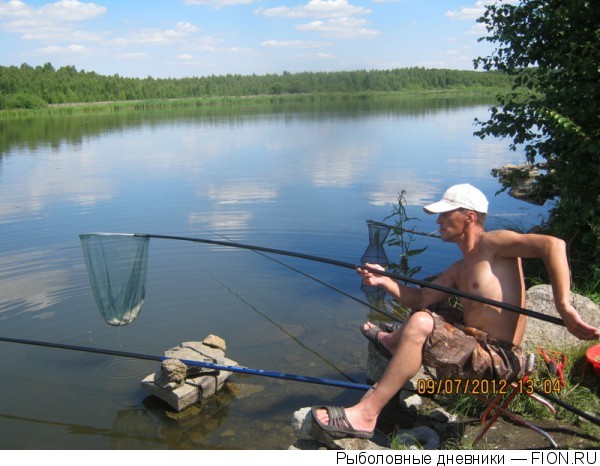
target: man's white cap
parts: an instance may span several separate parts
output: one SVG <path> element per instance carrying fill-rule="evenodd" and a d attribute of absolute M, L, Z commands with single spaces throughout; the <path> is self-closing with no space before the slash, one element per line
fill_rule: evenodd
<path fill-rule="evenodd" d="M 427 213 L 434 214 L 455 210 L 459 208 L 463 208 L 486 214 L 487 214 L 489 202 L 481 191 L 469 184 L 465 184 L 452 185 L 444 194 L 442 200 L 424 207 L 424 209 Z"/>

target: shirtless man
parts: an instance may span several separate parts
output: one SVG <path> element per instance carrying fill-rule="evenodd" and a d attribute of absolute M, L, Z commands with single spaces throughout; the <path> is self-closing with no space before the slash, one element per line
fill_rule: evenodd
<path fill-rule="evenodd" d="M 521 234 L 504 230 L 485 232 L 483 222 L 487 213 L 488 201 L 480 191 L 468 184 L 450 187 L 440 201 L 423 208 L 429 214 L 439 214 L 438 221 L 442 241 L 455 243 L 461 250 L 463 258 L 452 265 L 435 280 L 437 284 L 487 298 L 521 307 L 525 306 L 525 291 L 520 258 L 542 258 L 551 279 L 556 307 L 569 332 L 583 340 L 591 340 L 600 337 L 600 331 L 584 322 L 570 302 L 570 277 L 565 244 L 562 240 L 547 235 Z M 426 309 L 449 296 L 438 290 L 405 286 L 388 277 L 382 276 L 365 269 L 359 269 L 365 284 L 384 287 L 393 298 L 414 311 L 399 330 L 390 332 L 383 331 L 370 322 L 363 324 L 363 333 L 377 339 L 377 344 L 392 355 L 387 368 L 378 384 L 355 405 L 349 408 L 319 406 L 312 409 L 313 418 L 318 425 L 335 437 L 369 437 L 373 434 L 378 416 L 387 403 L 418 371 L 424 360 L 430 365 L 427 359 L 427 349 L 439 329 L 463 332 L 447 325 L 441 317 Z M 480 331 L 507 349 L 510 355 L 517 354 L 524 334 L 526 317 L 522 315 L 471 300 L 461 299 L 463 308 L 462 325 L 476 332 Z M 521 371 L 521 367 L 507 367 L 507 375 L 514 377 L 520 374 L 510 374 L 510 370 Z M 370 269 L 383 269 L 373 264 L 365 264 Z M 479 345 L 473 354 L 481 350 Z M 469 356 L 469 362 L 477 357 Z"/>

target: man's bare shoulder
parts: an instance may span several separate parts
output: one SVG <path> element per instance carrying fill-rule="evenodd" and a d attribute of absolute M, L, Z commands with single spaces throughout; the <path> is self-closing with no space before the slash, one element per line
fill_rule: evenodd
<path fill-rule="evenodd" d="M 486 232 L 481 235 L 479 246 L 482 248 L 501 248 L 526 241 L 528 234 L 519 233 L 509 230 L 498 229 Z"/>
<path fill-rule="evenodd" d="M 509 230 L 494 230 L 485 233 L 480 237 L 479 248 L 487 253 L 496 254 L 507 257 L 541 257 L 554 246 L 559 246 L 563 241 L 551 236 L 539 234 L 527 233 L 520 233 Z"/>

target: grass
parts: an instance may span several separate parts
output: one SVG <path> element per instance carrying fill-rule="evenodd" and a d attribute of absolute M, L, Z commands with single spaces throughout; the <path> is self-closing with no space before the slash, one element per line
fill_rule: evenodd
<path fill-rule="evenodd" d="M 593 369 L 587 361 L 585 355 L 586 350 L 596 342 L 590 342 L 569 348 L 544 348 L 547 354 L 557 352 L 566 355 L 566 365 L 564 369 L 566 387 L 560 387 L 560 393 L 554 390 L 559 386 L 554 376 L 550 374 L 544 359 L 540 354 L 536 354 L 536 365 L 532 378 L 535 382 L 537 388 L 546 393 L 581 411 L 600 419 L 600 401 L 598 397 L 600 390 L 600 383 Z M 531 398 L 524 395 L 518 395 L 510 405 L 511 412 L 528 419 L 541 420 L 555 419 L 565 424 L 576 425 L 585 433 L 600 440 L 600 426 L 580 418 L 578 414 L 552 403 L 558 412 L 554 415 L 544 406 Z M 486 406 L 473 397 L 465 395 L 447 397 L 449 409 L 456 414 L 471 417 L 479 417 Z"/>
<path fill-rule="evenodd" d="M 441 90 L 412 90 L 393 92 L 337 92 L 320 93 L 244 96 L 229 96 L 121 101 L 90 102 L 50 105 L 46 107 L 33 109 L 20 109 L 0 110 L 0 120 L 8 120 L 46 116 L 71 115 L 90 113 L 105 113 L 127 111 L 143 111 L 167 109 L 214 108 L 240 108 L 266 105 L 275 106 L 288 106 L 301 105 L 315 105 L 324 106 L 330 109 L 337 105 L 377 103 L 391 105 L 400 101 L 405 102 L 426 98 L 462 98 L 485 99 L 491 102 L 501 89 L 481 87 Z"/>

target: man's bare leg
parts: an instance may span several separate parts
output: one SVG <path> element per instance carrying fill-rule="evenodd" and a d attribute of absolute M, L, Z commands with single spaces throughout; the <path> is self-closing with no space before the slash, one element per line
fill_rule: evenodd
<path fill-rule="evenodd" d="M 394 354 L 381 379 L 372 390 L 365 395 L 356 405 L 345 409 L 347 418 L 354 429 L 359 430 L 373 431 L 376 425 L 377 419 L 382 410 L 396 393 L 418 372 L 422 363 L 422 348 L 427 338 L 434 329 L 433 317 L 427 312 L 417 312 L 412 315 L 401 329 L 392 333 L 380 332 L 380 342 Z M 317 411 L 317 416 L 323 424 L 328 424 L 329 420 L 327 411 L 323 409 Z"/>

